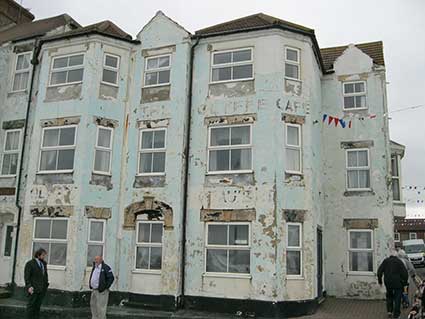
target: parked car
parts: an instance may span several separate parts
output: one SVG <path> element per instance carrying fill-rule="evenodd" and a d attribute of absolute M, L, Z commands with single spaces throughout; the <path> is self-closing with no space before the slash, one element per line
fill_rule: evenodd
<path fill-rule="evenodd" d="M 403 247 L 408 257 L 414 266 L 425 266 L 425 245 L 423 239 L 415 239 L 413 240 L 409 240 L 403 241 Z"/>

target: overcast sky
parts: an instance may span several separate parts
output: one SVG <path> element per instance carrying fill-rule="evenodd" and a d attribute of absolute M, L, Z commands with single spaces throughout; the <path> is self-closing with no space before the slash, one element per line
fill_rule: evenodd
<path fill-rule="evenodd" d="M 134 37 L 159 9 L 191 32 L 212 25 L 255 13 L 261 12 L 315 29 L 316 35 L 320 46 L 325 47 L 380 40 L 384 41 L 384 50 L 387 73 L 388 106 L 391 111 L 418 105 L 424 105 L 424 107 L 390 114 L 390 134 L 392 139 L 406 146 L 406 155 L 403 161 L 403 185 L 422 186 L 414 190 L 408 190 L 404 192 L 408 207 L 408 214 L 413 215 L 421 214 L 425 217 L 425 0 L 287 0 L 157 0 L 153 1 L 139 0 L 62 0 L 58 1 L 46 0 L 17 0 L 25 7 L 30 9 L 37 19 L 67 13 L 81 24 L 85 25 L 108 19 L 112 21 Z M 417 200 L 424 201 L 418 204 Z"/>

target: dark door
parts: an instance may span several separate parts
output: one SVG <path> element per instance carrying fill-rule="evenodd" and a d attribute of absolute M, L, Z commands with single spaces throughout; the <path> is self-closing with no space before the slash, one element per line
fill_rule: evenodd
<path fill-rule="evenodd" d="M 322 230 L 318 228 L 317 231 L 317 278 L 318 298 L 321 298 L 323 294 L 323 241 Z"/>

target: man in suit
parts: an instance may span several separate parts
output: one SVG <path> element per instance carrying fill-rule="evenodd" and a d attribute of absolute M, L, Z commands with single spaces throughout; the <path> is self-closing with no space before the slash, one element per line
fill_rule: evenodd
<path fill-rule="evenodd" d="M 46 249 L 40 248 L 34 253 L 34 258 L 27 262 L 25 266 L 24 274 L 25 284 L 25 288 L 28 294 L 27 313 L 27 319 L 36 319 L 40 318 L 40 309 L 43 299 L 45 296 L 49 284 L 48 281 L 47 264 L 45 260 L 47 253 Z"/>
<path fill-rule="evenodd" d="M 106 319 L 107 305 L 108 304 L 109 290 L 114 280 L 114 276 L 111 269 L 109 265 L 106 264 L 101 256 L 96 256 L 93 264 L 93 268 L 90 276 L 89 285 L 90 289 L 92 289 L 90 304 L 92 316 L 92 319 Z"/>

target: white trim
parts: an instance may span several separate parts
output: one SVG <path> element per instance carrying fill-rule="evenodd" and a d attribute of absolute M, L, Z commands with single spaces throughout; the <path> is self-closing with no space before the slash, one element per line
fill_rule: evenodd
<path fill-rule="evenodd" d="M 286 225 L 286 251 L 292 251 L 299 252 L 300 254 L 300 273 L 298 274 L 288 274 L 286 273 L 286 277 L 289 279 L 303 279 L 303 273 L 304 275 L 303 268 L 304 265 L 303 260 L 303 224 L 298 222 L 287 222 Z M 298 240 L 299 242 L 299 246 L 290 246 L 289 243 L 289 228 L 290 226 L 294 226 L 298 227 L 299 231 L 299 236 Z M 286 271 L 287 273 L 287 264 L 286 266 Z M 286 263 L 288 262 L 286 259 Z"/>
<path fill-rule="evenodd" d="M 139 129 L 138 153 L 137 162 L 137 170 L 136 175 L 139 176 L 162 176 L 166 175 L 167 159 L 167 136 L 168 128 L 166 127 L 162 127 L 158 128 L 152 128 L 146 129 L 148 128 Z M 165 153 L 165 155 L 164 172 L 155 172 L 141 173 L 140 170 L 140 161 L 141 155 L 142 153 L 146 153 L 150 154 L 157 153 Z M 164 147 L 162 148 L 156 148 L 142 149 L 142 136 L 144 132 L 154 132 L 157 131 L 164 131 Z M 153 168 L 153 159 L 152 162 L 151 171 Z"/>
<path fill-rule="evenodd" d="M 172 59 L 172 55 L 170 54 L 160 54 L 162 55 L 157 55 L 153 56 L 145 57 L 144 62 L 143 83 L 143 87 L 146 88 L 162 86 L 167 86 L 171 84 L 171 75 Z M 162 71 L 170 71 L 170 75 L 169 82 L 165 83 L 160 83 L 148 85 L 146 83 L 146 77 L 147 73 L 157 73 L 157 83 L 159 80 L 159 72 L 161 72 Z M 169 57 L 169 65 L 165 67 L 159 67 L 151 69 L 147 68 L 149 60 L 158 59 L 163 57 Z"/>
<path fill-rule="evenodd" d="M 9 130 L 4 130 L 5 132 L 4 136 L 3 151 L 1 158 L 0 173 L 0 178 L 5 177 L 15 177 L 17 174 L 20 163 L 20 154 L 22 129 L 7 129 Z M 17 172 L 14 173 L 16 174 L 2 174 L 2 173 L 4 158 L 6 154 L 17 154 L 18 157 L 17 162 Z M 18 139 L 18 148 L 13 150 L 8 150 L 7 152 L 6 148 L 7 138 L 10 133 L 14 133 L 15 132 L 19 132 Z M 10 165 L 9 167 L 9 173 L 10 171 Z"/>
<path fill-rule="evenodd" d="M 349 191 L 369 191 L 372 189 L 371 186 L 371 177 L 370 170 L 371 172 L 370 155 L 370 150 L 367 148 L 354 148 L 352 149 L 346 149 L 346 190 Z M 348 181 L 348 172 L 351 171 L 366 171 L 367 169 L 369 176 L 369 187 L 365 188 L 349 188 Z M 364 166 L 348 167 L 348 153 L 351 152 L 359 152 L 362 151 L 367 151 L 367 157 L 368 165 Z"/>
<path fill-rule="evenodd" d="M 400 242 L 400 233 L 398 232 L 394 232 L 394 241 L 396 242 Z M 396 238 L 397 236 L 398 238 L 399 239 Z"/>
<path fill-rule="evenodd" d="M 254 77 L 255 72 L 254 65 L 254 47 L 245 47 L 243 48 L 231 49 L 215 51 L 211 52 L 211 56 L 210 59 L 211 63 L 210 70 L 210 84 L 222 83 L 247 81 L 254 80 L 255 76 Z M 251 53 L 251 59 L 243 61 L 214 64 L 214 56 L 217 54 L 228 53 L 230 52 L 232 57 L 234 52 L 244 51 L 249 49 Z M 252 76 L 247 78 L 235 79 L 233 77 L 233 68 L 237 66 L 243 66 L 246 65 L 252 65 Z M 223 80 L 213 81 L 213 69 L 227 68 L 231 67 L 231 78 L 227 80 Z"/>
<path fill-rule="evenodd" d="M 284 76 L 286 79 L 300 81 L 301 83 L 301 50 L 298 48 L 293 47 L 289 46 L 285 46 L 284 53 L 284 67 L 285 65 L 284 72 Z M 286 76 L 286 64 L 288 64 L 299 67 L 298 68 L 298 76 L 299 77 L 295 78 L 289 76 Z M 289 60 L 287 58 L 287 49 L 292 50 L 297 52 L 297 61 Z"/>
<path fill-rule="evenodd" d="M 67 54 L 55 56 L 54 55 L 51 59 L 50 71 L 49 76 L 49 82 L 47 87 L 54 87 L 70 85 L 82 83 L 84 79 L 85 60 L 85 53 L 83 52 L 79 52 L 77 53 Z M 62 72 L 66 71 L 67 73 L 67 80 L 68 78 L 68 72 L 73 70 L 77 70 L 82 68 L 83 72 L 83 76 L 81 81 L 67 82 L 62 83 L 54 84 L 51 83 L 52 79 L 52 76 L 54 72 Z M 54 62 L 56 59 L 63 58 L 67 57 L 69 62 L 69 58 L 73 56 L 77 56 L 82 54 L 83 58 L 83 63 L 79 65 L 63 67 L 59 68 L 53 68 Z"/>
<path fill-rule="evenodd" d="M 364 110 L 368 109 L 367 104 L 367 85 L 366 87 L 367 82 L 365 81 L 345 81 L 347 82 L 342 82 L 342 100 L 343 110 L 346 111 L 351 111 Z M 345 97 L 355 97 L 357 96 L 364 96 L 365 98 L 365 106 L 361 107 L 356 107 L 346 108 L 345 105 Z M 363 83 L 364 89 L 364 91 L 360 92 L 346 93 L 345 90 L 345 85 L 348 84 L 356 84 L 358 83 Z"/>
<path fill-rule="evenodd" d="M 302 149 L 302 126 L 299 124 L 285 123 L 285 164 L 287 159 L 286 154 L 287 156 L 286 151 L 287 149 L 294 150 L 299 152 L 299 164 L 300 170 L 298 171 L 285 169 L 285 172 L 291 174 L 298 174 L 302 175 L 303 173 L 302 163 L 303 164 L 302 158 L 303 154 Z M 299 145 L 292 145 L 288 143 L 288 127 L 296 127 L 298 130 L 298 135 Z"/>
<path fill-rule="evenodd" d="M 109 127 L 103 126 L 98 125 L 96 129 L 95 151 L 94 153 L 93 162 L 93 173 L 97 174 L 106 175 L 110 176 L 112 173 L 112 163 L 113 147 L 113 143 L 114 129 Z M 96 154 L 98 150 L 101 151 L 105 152 L 109 152 L 109 158 L 108 171 L 96 171 L 95 166 Z M 99 141 L 99 132 L 101 129 L 104 130 L 109 130 L 111 133 L 109 143 L 109 147 L 100 146 L 98 145 Z"/>
<path fill-rule="evenodd" d="M 394 193 L 392 189 L 393 197 L 393 202 L 400 203 L 404 200 L 403 199 L 401 184 L 401 173 L 400 156 L 397 154 L 392 154 L 391 157 L 391 172 L 392 184 L 394 179 L 398 180 L 398 187 L 399 199 L 394 199 Z M 392 163 L 394 157 L 395 159 L 395 164 L 397 168 L 398 175 L 394 175 L 394 173 L 392 167 Z M 392 186 L 393 188 L 393 183 Z"/>
<path fill-rule="evenodd" d="M 136 231 L 134 260 L 134 266 L 133 271 L 143 273 L 151 273 L 160 274 L 162 270 L 163 264 L 162 260 L 164 255 L 163 250 L 164 228 L 162 226 L 162 234 L 160 243 L 151 243 L 152 237 L 152 224 L 159 224 L 164 225 L 164 221 L 137 220 L 136 221 Z M 149 248 L 148 269 L 137 268 L 137 249 L 141 247 Z M 150 269 L 151 263 L 151 248 L 161 248 L 161 269 Z M 139 230 L 140 224 L 149 224 L 149 242 L 139 242 L 138 240 Z"/>
<path fill-rule="evenodd" d="M 95 246 L 102 246 L 102 256 L 104 260 L 105 258 L 106 252 L 105 247 L 105 243 L 106 235 L 105 237 L 106 231 L 106 220 L 104 219 L 99 219 L 91 218 L 89 220 L 88 218 L 88 223 L 87 244 L 87 251 L 86 258 L 88 258 L 88 251 L 90 245 Z M 94 241 L 90 240 L 92 226 L 92 222 L 95 222 L 102 223 L 102 240 L 100 241 Z M 87 260 L 86 259 L 88 265 L 88 259 Z"/>
<path fill-rule="evenodd" d="M 374 246 L 374 231 L 370 229 L 348 229 L 347 233 L 348 249 L 347 259 L 348 265 L 347 269 L 349 274 L 366 275 L 373 273 L 375 269 Z M 355 271 L 350 269 L 351 265 L 350 264 L 350 252 L 371 252 L 372 254 L 372 270 L 370 271 Z M 350 234 L 353 233 L 370 233 L 371 235 L 371 240 L 370 244 L 371 248 L 351 248 L 351 240 Z"/>
<path fill-rule="evenodd" d="M 409 232 L 409 240 L 416 240 L 417 238 L 417 233 L 415 232 Z M 413 235 L 415 236 L 412 236 Z"/>
<path fill-rule="evenodd" d="M 31 67 L 32 51 L 27 51 L 25 52 L 19 53 L 15 55 L 15 62 L 13 72 L 11 87 L 11 93 L 22 92 L 27 90 L 28 88 L 28 83 L 30 78 L 31 72 Z M 28 71 L 28 77 L 25 89 L 14 90 L 14 86 L 16 74 L 18 74 L 27 73 Z M 24 69 L 17 70 L 17 64 L 19 56 L 24 55 L 26 55 L 29 54 L 29 63 L 28 68 Z"/>
<path fill-rule="evenodd" d="M 118 81 L 119 77 L 120 61 L 121 57 L 115 54 L 113 54 L 105 52 L 104 55 L 103 63 L 102 74 L 101 83 L 107 85 L 113 86 L 115 87 L 119 87 Z M 114 83 L 108 82 L 103 80 L 103 73 L 105 69 L 111 71 L 116 72 L 116 82 Z M 117 67 L 113 67 L 109 66 L 106 65 L 106 60 L 107 56 L 114 57 L 112 58 L 117 58 Z"/>
<path fill-rule="evenodd" d="M 5 223 L 3 227 L 4 231 L 2 243 L 1 248 L 1 256 L 2 258 L 7 260 L 11 259 L 14 253 L 14 244 L 15 230 L 15 226 L 11 223 Z M 11 247 L 10 256 L 6 256 L 5 254 L 7 235 L 7 229 L 8 227 L 12 227 L 11 240 Z"/>

